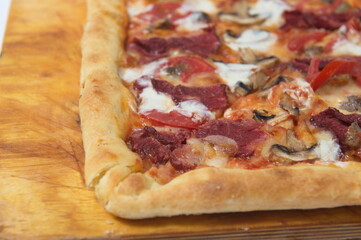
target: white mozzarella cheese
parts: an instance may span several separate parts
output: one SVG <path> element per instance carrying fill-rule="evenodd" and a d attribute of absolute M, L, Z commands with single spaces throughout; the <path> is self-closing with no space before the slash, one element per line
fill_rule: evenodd
<path fill-rule="evenodd" d="M 241 48 L 249 48 L 255 51 L 256 52 L 268 52 L 270 51 L 270 47 L 275 44 L 277 40 L 277 36 L 274 34 L 264 30 L 259 30 L 249 29 L 242 32 L 242 33 L 238 38 L 226 42 L 227 45 L 234 50 L 237 51 Z"/>
<path fill-rule="evenodd" d="M 203 29 L 208 27 L 209 25 L 209 24 L 203 21 L 199 21 L 200 18 L 202 17 L 200 12 L 195 12 L 191 14 L 184 18 L 181 18 L 174 22 L 179 26 L 177 26 L 177 30 L 184 31 L 194 31 Z"/>
<path fill-rule="evenodd" d="M 249 79 L 252 74 L 259 70 L 259 68 L 257 65 L 249 64 L 230 63 L 226 63 L 216 62 L 215 65 L 216 65 L 218 74 L 219 74 L 226 84 L 230 87 L 231 91 L 234 91 L 237 84 L 240 81 L 247 85 L 250 83 L 250 79 Z"/>
<path fill-rule="evenodd" d="M 150 11 L 155 6 L 152 4 L 148 5 L 143 1 L 134 1 L 136 2 L 131 2 L 127 7 L 128 15 L 131 17 L 133 17 L 139 14 Z"/>
<path fill-rule="evenodd" d="M 150 76 L 154 74 L 155 70 L 156 70 L 163 64 L 167 61 L 166 59 L 162 59 L 147 64 L 137 68 L 130 68 L 120 69 L 119 74 L 122 79 L 127 82 L 132 82 L 140 78 L 141 76 L 150 75 Z"/>
<path fill-rule="evenodd" d="M 212 14 L 217 12 L 217 9 L 215 5 L 212 0 L 184 0 L 184 3 L 180 9 L 179 7 L 178 11 L 181 13 L 191 12 L 189 11 L 197 12 L 195 11 L 203 12 L 207 13 Z"/>
<path fill-rule="evenodd" d="M 184 101 L 178 104 L 180 105 L 173 107 L 172 111 L 173 110 L 176 110 L 186 116 L 191 117 L 195 120 L 208 119 L 214 119 L 215 117 L 214 113 L 208 110 L 208 109 L 205 105 L 198 101 L 194 100 L 187 100 L 189 101 Z"/>
<path fill-rule="evenodd" d="M 153 87 L 150 80 L 146 79 L 143 79 L 138 82 L 141 86 L 145 87 L 139 96 L 141 102 L 140 102 L 138 111 L 141 113 L 145 113 L 154 110 L 165 113 L 170 112 L 170 108 L 171 110 L 175 105 L 171 97 L 166 94 L 157 92 Z"/>
<path fill-rule="evenodd" d="M 266 17 L 266 21 L 262 24 L 265 26 L 281 26 L 284 22 L 282 15 L 284 11 L 290 10 L 293 8 L 292 7 L 282 0 L 258 0 L 256 4 L 252 7 L 250 8 L 249 13 L 252 15 L 257 15 Z"/>
<path fill-rule="evenodd" d="M 196 121 L 203 119 L 215 119 L 215 114 L 208 110 L 208 109 L 205 105 L 198 101 L 194 100 L 189 100 L 181 102 L 177 105 L 173 102 L 172 97 L 167 94 L 156 91 L 153 87 L 149 79 L 141 79 L 138 83 L 145 88 L 142 91 L 139 96 L 140 100 L 139 109 L 138 108 L 139 113 L 145 113 L 154 110 L 164 113 L 168 113 L 174 110 L 188 117 L 190 117 Z"/>
<path fill-rule="evenodd" d="M 340 159 L 339 158 L 341 151 L 339 144 L 337 143 L 330 132 L 324 131 L 319 133 L 315 134 L 315 136 L 318 140 L 318 145 L 315 150 L 321 160 L 329 162 L 335 162 Z"/>
<path fill-rule="evenodd" d="M 332 53 L 330 53 L 334 56 L 349 55 L 357 56 L 361 56 L 361 47 L 360 45 L 346 39 L 343 39 L 343 40 L 336 42 L 336 43 L 333 47 Z"/>

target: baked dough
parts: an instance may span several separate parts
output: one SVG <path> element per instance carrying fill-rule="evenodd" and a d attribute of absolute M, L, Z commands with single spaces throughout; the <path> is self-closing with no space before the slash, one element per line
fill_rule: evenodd
<path fill-rule="evenodd" d="M 120 217 L 134 219 L 173 215 L 262 210 L 287 209 L 307 209 L 361 204 L 361 168 L 358 162 L 350 162 L 346 167 L 314 165 L 309 164 L 253 170 L 206 167 L 190 171 L 181 175 L 164 185 L 158 184 L 153 178 L 140 172 L 141 160 L 137 154 L 129 150 L 124 141 L 129 131 L 132 118 L 132 110 L 135 106 L 135 100 L 119 78 L 118 74 L 119 62 L 124 52 L 123 46 L 126 37 L 127 15 L 124 0 L 88 0 L 88 17 L 82 42 L 82 55 L 80 113 L 86 159 L 85 164 L 85 174 L 87 186 L 95 189 L 95 194 L 106 210 Z"/>

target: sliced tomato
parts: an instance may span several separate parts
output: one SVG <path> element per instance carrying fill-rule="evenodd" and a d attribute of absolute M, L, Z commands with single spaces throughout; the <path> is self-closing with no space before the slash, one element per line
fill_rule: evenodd
<path fill-rule="evenodd" d="M 324 84 L 332 77 L 336 75 L 347 74 L 349 74 L 354 77 L 357 81 L 357 82 L 361 84 L 361 71 L 361 62 L 356 61 L 342 60 L 334 60 L 332 61 L 326 65 L 324 69 L 313 77 L 307 77 L 307 79 L 310 83 L 312 88 L 316 90 Z"/>
<path fill-rule="evenodd" d="M 306 78 L 308 82 L 312 81 L 312 79 L 314 79 L 317 75 L 319 72 L 319 70 L 320 58 L 312 58 L 310 64 L 309 69 L 308 67 L 307 77 L 308 78 Z"/>
<path fill-rule="evenodd" d="M 210 73 L 215 71 L 215 67 L 212 66 L 212 65 L 200 58 L 191 56 L 181 56 L 179 57 L 169 58 L 168 62 L 161 66 L 162 69 L 167 68 L 173 68 L 172 72 L 175 74 L 179 74 L 180 80 L 184 82 L 187 82 L 194 74 L 205 73 Z"/>
<path fill-rule="evenodd" d="M 324 31 L 316 31 L 304 35 L 291 38 L 288 42 L 288 48 L 292 51 L 299 51 L 303 50 L 304 46 L 310 41 L 317 41 L 321 40 L 324 36 L 328 34 L 328 32 Z"/>
<path fill-rule="evenodd" d="M 175 11 L 182 6 L 181 5 L 181 4 L 173 2 L 164 2 L 162 3 L 154 4 L 154 5 L 149 11 L 139 14 L 138 17 L 139 18 L 146 21 L 153 22 L 163 19 L 175 20 L 183 16 Z"/>
<path fill-rule="evenodd" d="M 195 129 L 202 123 L 201 121 L 197 122 L 194 122 L 191 117 L 188 117 L 174 110 L 168 113 L 163 113 L 156 110 L 152 110 L 144 114 L 144 117 L 150 120 L 156 124 L 165 125 L 174 127 L 178 127 L 190 129 Z"/>

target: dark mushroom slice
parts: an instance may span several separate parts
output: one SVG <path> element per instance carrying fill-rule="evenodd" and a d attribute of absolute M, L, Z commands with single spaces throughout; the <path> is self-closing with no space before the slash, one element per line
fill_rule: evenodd
<path fill-rule="evenodd" d="M 261 68 L 269 68 L 273 67 L 278 63 L 279 59 L 275 56 L 268 56 L 270 57 L 260 58 L 262 59 L 257 59 L 256 64 L 258 66 Z"/>
<path fill-rule="evenodd" d="M 358 121 L 356 121 L 352 123 L 348 129 L 348 130 L 345 135 L 345 143 L 352 149 L 360 148 L 361 146 L 361 129 L 357 122 Z"/>
<path fill-rule="evenodd" d="M 271 148 L 271 152 L 275 155 L 282 158 L 290 160 L 296 162 L 310 160 L 314 160 L 318 158 L 318 156 L 315 151 L 314 151 L 317 145 L 314 145 L 308 148 L 306 148 L 300 151 L 296 151 L 289 148 L 285 146 L 277 144 L 273 144 Z"/>
<path fill-rule="evenodd" d="M 233 7 L 234 12 L 230 13 L 226 13 L 222 12 L 218 14 L 220 21 L 235 23 L 241 25 L 249 25 L 262 23 L 269 16 L 250 15 L 248 11 L 249 10 L 248 3 L 245 1 L 239 1 L 234 4 Z"/>
<path fill-rule="evenodd" d="M 264 91 L 269 89 L 281 83 L 282 82 L 289 82 L 288 78 L 283 76 L 278 76 L 276 77 L 269 80 L 271 81 L 268 81 L 265 85 L 262 90 Z"/>
<path fill-rule="evenodd" d="M 347 101 L 342 103 L 340 106 L 341 108 L 350 112 L 352 112 L 361 111 L 361 96 L 353 95 L 347 97 Z"/>
<path fill-rule="evenodd" d="M 251 88 L 246 85 L 246 84 L 241 81 L 237 82 L 236 86 L 234 91 L 236 91 L 234 92 L 240 96 L 245 96 L 251 92 L 252 90 Z"/>
<path fill-rule="evenodd" d="M 211 22 L 211 18 L 210 17 L 207 13 L 203 12 L 196 12 L 192 14 L 196 14 L 198 15 L 197 17 L 197 21 L 203 22 L 207 22 L 207 23 Z"/>
<path fill-rule="evenodd" d="M 284 93 L 280 100 L 280 102 L 279 104 L 281 108 L 287 111 L 293 115 L 298 116 L 299 114 L 299 108 L 295 103 L 293 100 L 288 94 Z"/>
<path fill-rule="evenodd" d="M 267 121 L 274 118 L 277 115 L 271 114 L 267 111 L 265 110 L 255 110 L 253 111 L 254 119 L 257 121 L 261 122 L 263 121 Z"/>

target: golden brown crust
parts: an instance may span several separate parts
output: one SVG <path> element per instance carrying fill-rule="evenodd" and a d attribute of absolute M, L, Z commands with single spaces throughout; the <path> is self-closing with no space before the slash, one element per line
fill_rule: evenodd
<path fill-rule="evenodd" d="M 279 167 L 255 170 L 235 169 L 219 169 L 212 167 L 201 168 L 181 175 L 165 185 L 161 185 L 154 181 L 149 175 L 138 173 L 140 167 L 138 155 L 129 150 L 123 140 L 128 134 L 131 109 L 134 105 L 134 100 L 128 90 L 122 85 L 118 76 L 118 62 L 124 51 L 122 47 L 124 42 L 127 19 L 123 0 L 88 0 L 88 18 L 82 43 L 83 60 L 82 65 L 80 111 L 86 160 L 85 172 L 87 185 L 95 188 L 96 196 L 108 211 L 120 217 L 137 219 L 158 216 L 168 216 L 186 214 L 281 209 L 303 209 L 361 204 L 361 174 L 359 166 L 344 168 L 325 166 L 308 165 L 288 167 Z"/>
<path fill-rule="evenodd" d="M 115 0 L 88 0 L 88 17 L 82 41 L 81 97 L 79 102 L 84 145 L 86 156 L 85 170 L 86 178 L 86 182 L 88 186 L 93 186 L 102 174 L 109 169 L 117 165 L 127 168 L 136 168 L 138 156 L 129 150 L 122 139 L 125 138 L 129 130 L 128 122 L 130 118 L 131 107 L 134 107 L 134 99 L 127 89 L 122 85 L 118 76 L 118 63 L 123 53 L 122 43 L 124 42 L 127 19 L 125 12 L 123 1 Z"/>

